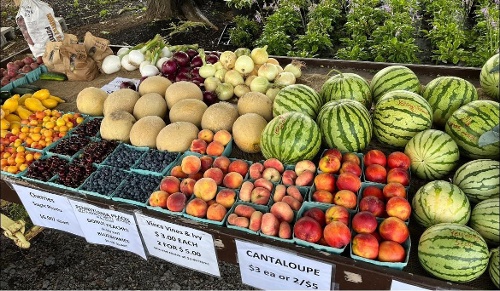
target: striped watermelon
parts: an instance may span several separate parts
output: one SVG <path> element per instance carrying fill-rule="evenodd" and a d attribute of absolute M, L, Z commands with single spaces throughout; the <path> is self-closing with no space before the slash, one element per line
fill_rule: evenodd
<path fill-rule="evenodd" d="M 275 97 L 273 104 L 273 117 L 292 111 L 303 113 L 314 119 L 316 119 L 318 113 L 323 103 L 323 102 L 319 94 L 312 88 L 303 84 L 293 84 L 281 89 Z"/>
<path fill-rule="evenodd" d="M 499 85 L 500 81 L 499 62 L 499 54 L 497 53 L 488 60 L 486 62 L 483 66 L 480 73 L 480 85 L 484 92 L 489 96 L 498 100 L 500 96 L 500 92 Z"/>
<path fill-rule="evenodd" d="M 500 198 L 492 198 L 490 199 L 484 200 L 475 205 L 472 211 L 469 224 L 471 228 L 472 228 L 482 235 L 486 242 L 492 245 L 498 246 L 500 243 Z"/>
<path fill-rule="evenodd" d="M 411 138 L 419 132 L 431 128 L 432 124 L 432 110 L 428 102 L 418 94 L 404 90 L 397 90 L 386 93 L 376 104 L 373 113 L 373 124 L 374 134 L 380 142 L 393 147 L 404 147 Z"/>
<path fill-rule="evenodd" d="M 372 95 L 370 86 L 366 79 L 355 73 L 343 73 L 334 69 L 338 74 L 331 77 L 324 82 L 319 92 L 320 95 L 325 102 L 343 99 L 349 99 L 361 102 L 367 109 L 371 109 L 372 103 Z"/>
<path fill-rule="evenodd" d="M 494 284 L 497 288 L 500 288 L 499 283 L 499 271 L 500 251 L 500 247 L 498 247 L 491 250 L 489 266 L 488 271 L 489 271 L 489 275 Z"/>
<path fill-rule="evenodd" d="M 359 152 L 366 148 L 370 142 L 372 137 L 372 123 L 369 112 L 360 102 L 348 99 L 342 99 L 337 101 L 329 101 L 322 107 L 318 115 L 317 122 L 319 125 L 324 144 L 329 148 L 337 148 L 342 151 L 355 152 Z"/>
<path fill-rule="evenodd" d="M 479 146 L 478 143 L 480 136 L 491 129 L 498 124 L 500 116 L 499 102 L 488 100 L 475 100 L 461 107 L 453 113 L 446 123 L 445 130 L 456 142 L 459 147 L 461 155 L 474 159 L 486 158 L 497 159 L 500 157 L 500 143 L 498 142 L 484 146 Z"/>
<path fill-rule="evenodd" d="M 419 178 L 429 180 L 433 180 L 440 179 L 447 175 L 455 168 L 460 157 L 458 146 L 455 142 L 449 135 L 442 131 L 433 129 L 429 129 L 418 133 L 409 141 L 405 147 L 404 153 L 410 157 L 411 163 L 410 167 L 412 172 Z"/>
<path fill-rule="evenodd" d="M 453 183 L 462 189 L 462 190 L 468 197 L 471 202 L 476 203 L 491 198 L 496 198 L 500 197 L 500 162 L 498 161 L 487 159 L 480 159 L 476 160 L 473 160 L 466 163 L 459 167 L 456 171 L 453 178 Z"/>
<path fill-rule="evenodd" d="M 405 66 L 397 65 L 393 65 L 385 68 L 377 72 L 373 77 L 370 84 L 373 100 L 376 103 L 385 93 L 396 90 L 405 90 L 419 94 L 420 94 L 421 90 L 421 84 L 416 74 L 412 70 Z"/>
<path fill-rule="evenodd" d="M 444 128 L 447 120 L 455 110 L 470 102 L 478 99 L 478 94 L 474 85 L 470 82 L 462 78 L 450 76 L 443 76 L 431 80 L 425 87 L 421 95 L 429 102 L 433 111 L 433 120 L 434 124 Z"/>
<path fill-rule="evenodd" d="M 417 222 L 423 226 L 428 227 L 440 223 L 447 222 L 460 224 L 464 225 L 468 223 L 471 213 L 471 207 L 468 198 L 459 187 L 449 182 L 442 180 L 436 180 L 428 183 L 419 188 L 412 199 L 412 209 L 413 215 Z"/>
<path fill-rule="evenodd" d="M 420 238 L 418 246 L 418 259 L 423 268 L 428 272 L 438 278 L 454 282 L 469 282 L 481 276 L 488 268 L 489 254 L 488 246 L 480 234 L 468 226 L 452 223 L 441 223 L 430 227 L 423 232 Z"/>
<path fill-rule="evenodd" d="M 260 144 L 261 150 L 263 155 L 266 159 L 271 158 L 276 158 L 285 163 L 293 164 L 302 159 L 313 159 L 321 147 L 321 136 L 319 128 L 315 121 L 305 114 L 297 112 L 290 112 L 278 116 L 272 119 L 265 127 L 262 132 Z"/>

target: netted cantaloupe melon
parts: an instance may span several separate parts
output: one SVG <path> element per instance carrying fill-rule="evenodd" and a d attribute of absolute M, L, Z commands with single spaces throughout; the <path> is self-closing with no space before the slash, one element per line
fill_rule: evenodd
<path fill-rule="evenodd" d="M 273 110 L 273 101 L 266 95 L 262 93 L 258 92 L 248 92 L 238 99 L 237 107 L 239 115 L 242 115 L 248 113 L 256 113 L 262 116 L 266 121 L 270 121 L 273 117 L 272 108 Z"/>
<path fill-rule="evenodd" d="M 126 111 L 132 114 L 135 105 L 140 96 L 140 95 L 137 91 L 127 88 L 121 88 L 109 94 L 104 103 L 103 112 L 104 116 L 105 116 L 115 111 Z"/>
<path fill-rule="evenodd" d="M 170 109 L 169 114 L 169 118 L 170 122 L 175 122 L 182 121 L 191 122 L 199 128 L 201 127 L 201 121 L 204 113 L 208 106 L 202 101 L 197 99 L 183 99 L 174 104 L 174 106 Z"/>
<path fill-rule="evenodd" d="M 174 83 L 167 88 L 165 94 L 165 98 L 167 103 L 168 109 L 171 109 L 175 103 L 181 100 L 186 99 L 194 99 L 203 100 L 203 94 L 200 88 L 195 84 L 191 82 L 187 81 L 180 81 Z"/>
<path fill-rule="evenodd" d="M 263 130 L 267 124 L 267 121 L 260 115 L 256 113 L 247 113 L 238 117 L 234 123 L 232 127 L 232 134 L 234 143 L 244 152 L 249 153 L 256 153 L 260 152 L 260 145 L 261 135 Z"/>
<path fill-rule="evenodd" d="M 130 131 L 130 143 L 135 146 L 154 148 L 156 148 L 156 141 L 158 134 L 166 125 L 165 121 L 161 118 L 157 116 L 146 116 L 139 119 L 132 127 Z"/>
<path fill-rule="evenodd" d="M 100 130 L 101 137 L 106 140 L 115 140 L 125 142 L 130 142 L 130 131 L 136 120 L 132 114 L 126 111 L 115 111 L 104 117 L 101 123 Z"/>
<path fill-rule="evenodd" d="M 107 92 L 99 88 L 93 87 L 88 87 L 81 90 L 78 94 L 76 100 L 77 108 L 80 113 L 87 114 L 93 116 L 103 116 L 103 111 L 104 103 L 108 95 Z"/>
<path fill-rule="evenodd" d="M 157 116 L 163 119 L 166 117 L 167 109 L 166 101 L 163 96 L 157 93 L 151 92 L 153 93 L 147 93 L 141 96 L 137 101 L 133 109 L 133 114 L 136 119 L 140 119 L 146 116 Z"/>
<path fill-rule="evenodd" d="M 197 138 L 199 130 L 195 125 L 189 122 L 175 122 L 167 125 L 158 133 L 156 141 L 157 150 L 161 150 L 173 152 L 183 152 L 189 149 L 192 141 Z"/>
<path fill-rule="evenodd" d="M 239 115 L 236 106 L 228 102 L 218 102 L 208 107 L 205 111 L 202 118 L 201 125 L 201 129 L 209 129 L 215 132 L 223 129 L 227 130 L 231 132 L 233 124 Z"/>
<path fill-rule="evenodd" d="M 164 97 L 167 89 L 172 83 L 168 78 L 161 76 L 150 76 L 143 80 L 140 84 L 138 90 L 139 94 L 142 96 L 148 93 L 157 93 Z"/>

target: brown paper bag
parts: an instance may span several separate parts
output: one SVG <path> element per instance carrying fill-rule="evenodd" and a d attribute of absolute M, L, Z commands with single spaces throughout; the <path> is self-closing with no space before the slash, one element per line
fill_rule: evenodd
<path fill-rule="evenodd" d="M 90 81 L 96 78 L 99 72 L 96 62 L 92 58 L 88 56 L 84 44 L 71 44 L 69 45 L 63 45 L 60 50 L 64 65 L 65 69 L 65 73 L 69 80 L 77 80 Z"/>
<path fill-rule="evenodd" d="M 96 63 L 100 70 L 102 66 L 102 62 L 106 56 L 113 54 L 113 52 L 109 46 L 110 41 L 106 39 L 94 36 L 91 32 L 86 32 L 84 39 L 84 45 L 88 56 L 90 56 Z"/>
<path fill-rule="evenodd" d="M 42 57 L 44 64 L 50 72 L 54 72 L 65 73 L 66 69 L 64 65 L 60 50 L 61 46 L 66 45 L 77 44 L 78 40 L 77 36 L 72 34 L 64 34 L 64 38 L 62 42 L 52 42 L 50 41 L 46 43 L 44 53 Z"/>

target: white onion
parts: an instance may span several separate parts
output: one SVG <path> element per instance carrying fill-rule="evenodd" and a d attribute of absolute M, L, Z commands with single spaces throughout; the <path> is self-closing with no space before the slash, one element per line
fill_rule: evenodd
<path fill-rule="evenodd" d="M 212 76 L 210 77 L 205 78 L 204 83 L 205 90 L 211 92 L 215 91 L 217 87 L 221 82 L 219 78 Z"/>
<path fill-rule="evenodd" d="M 251 91 L 249 86 L 248 86 L 244 84 L 240 84 L 234 87 L 234 95 L 238 96 L 236 97 L 241 97 L 245 94 Z"/>
<path fill-rule="evenodd" d="M 225 75 L 227 71 L 227 70 L 223 68 L 218 70 L 217 70 L 214 75 L 215 77 L 220 78 L 218 79 L 222 82 L 224 82 L 225 78 Z"/>
<path fill-rule="evenodd" d="M 250 56 L 246 55 L 242 55 L 238 57 L 235 63 L 234 69 L 243 75 L 246 75 L 252 72 L 254 68 L 254 63 Z"/>
<path fill-rule="evenodd" d="M 284 69 L 284 71 L 290 72 L 294 74 L 295 78 L 300 78 L 302 73 L 301 70 L 302 72 L 301 68 L 305 66 L 305 63 L 297 60 L 292 60 L 292 62 L 291 63 L 286 65 Z"/>
<path fill-rule="evenodd" d="M 119 56 L 115 55 L 109 55 L 105 57 L 102 63 L 102 71 L 106 74 L 112 74 L 119 71 L 121 68 L 121 64 Z"/>
<path fill-rule="evenodd" d="M 151 62 L 148 60 L 144 60 L 144 61 L 140 63 L 139 68 L 139 70 L 146 65 L 151 65 Z"/>
<path fill-rule="evenodd" d="M 200 67 L 199 71 L 199 75 L 203 78 L 213 77 L 215 75 L 216 69 L 214 65 L 207 63 Z"/>
<path fill-rule="evenodd" d="M 137 50 L 132 50 L 128 53 L 129 59 L 129 63 L 134 66 L 138 67 L 145 59 L 145 57 L 143 53 L 141 51 Z"/>
<path fill-rule="evenodd" d="M 258 76 L 260 76 L 264 77 L 269 81 L 271 81 L 275 79 L 278 74 L 278 69 L 276 66 L 276 65 L 269 63 L 263 63 L 258 70 Z"/>
<path fill-rule="evenodd" d="M 159 59 L 158 60 L 156 64 L 156 67 L 161 70 L 161 68 L 164 62 L 168 60 L 170 58 L 168 57 L 162 57 Z"/>
<path fill-rule="evenodd" d="M 130 49 L 131 48 L 126 47 L 122 47 L 117 51 L 116 55 L 120 57 L 121 58 L 125 55 L 127 54 Z"/>
<path fill-rule="evenodd" d="M 278 75 L 274 81 L 274 85 L 275 84 L 279 86 L 286 86 L 290 85 L 295 84 L 296 80 L 296 78 L 294 74 L 290 72 L 284 71 L 279 74 Z"/>
<path fill-rule="evenodd" d="M 216 71 L 224 68 L 223 64 L 219 61 L 217 62 L 214 64 L 213 64 L 216 70 Z"/>
<path fill-rule="evenodd" d="M 133 71 L 137 69 L 137 67 L 129 63 L 129 55 L 127 54 L 121 58 L 121 64 L 124 69 L 128 71 Z"/>
<path fill-rule="evenodd" d="M 275 98 L 278 93 L 281 89 L 277 86 L 272 86 L 266 91 L 265 95 L 269 97 L 272 100 L 270 101 L 274 101 Z"/>
<path fill-rule="evenodd" d="M 259 65 L 263 64 L 267 62 L 269 57 L 267 51 L 267 45 L 263 46 L 265 47 L 259 48 L 257 47 L 252 50 L 250 55 L 255 64 Z"/>
<path fill-rule="evenodd" d="M 159 70 L 155 65 L 149 64 L 147 64 L 141 67 L 139 71 L 140 71 L 141 76 L 144 77 L 154 76 L 159 74 Z"/>
<path fill-rule="evenodd" d="M 284 71 L 284 69 L 280 66 L 282 65 L 276 65 L 276 66 L 278 70 L 278 74 Z"/>
<path fill-rule="evenodd" d="M 265 93 L 267 90 L 270 84 L 266 77 L 258 76 L 251 81 L 250 88 L 252 92 L 256 92 Z"/>
<path fill-rule="evenodd" d="M 233 92 L 234 89 L 232 85 L 228 83 L 222 83 L 218 85 L 215 91 L 219 100 L 225 101 L 230 99 L 233 97 L 234 91 Z"/>
<path fill-rule="evenodd" d="M 242 84 L 244 84 L 244 80 L 242 75 L 237 71 L 233 69 L 227 71 L 224 77 L 224 82 L 229 83 L 235 87 L 236 86 Z"/>
<path fill-rule="evenodd" d="M 232 51 L 225 51 L 220 55 L 219 60 L 219 62 L 221 62 L 224 68 L 229 69 L 227 70 L 234 68 L 235 64 L 237 58 L 235 53 Z"/>
<path fill-rule="evenodd" d="M 245 80 L 245 84 L 248 86 L 250 86 L 251 83 L 254 78 L 258 76 L 255 75 L 251 75 L 247 76 Z"/>
<path fill-rule="evenodd" d="M 161 53 L 161 57 L 165 57 L 170 58 L 172 55 L 172 51 L 171 53 L 170 49 L 166 46 L 162 48 Z"/>
<path fill-rule="evenodd" d="M 279 61 L 277 59 L 270 57 L 269 57 L 267 61 L 267 63 L 271 63 L 278 66 L 280 65 Z"/>

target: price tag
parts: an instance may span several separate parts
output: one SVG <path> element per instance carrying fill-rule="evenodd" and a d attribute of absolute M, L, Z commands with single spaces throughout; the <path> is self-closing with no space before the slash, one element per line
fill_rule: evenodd
<path fill-rule="evenodd" d="M 283 251 L 277 249 L 239 240 L 235 240 L 242 282 L 246 284 L 260 289 L 289 290 L 331 290 L 332 270 L 332 265 L 299 256 L 297 254 Z"/>
<path fill-rule="evenodd" d="M 124 82 L 128 81 L 134 83 L 136 87 L 137 88 L 139 84 L 140 80 L 134 79 L 125 78 L 121 77 L 117 77 L 109 83 L 100 88 L 105 91 L 109 94 L 119 89 L 120 89 L 120 85 Z"/>
<path fill-rule="evenodd" d="M 102 208 L 86 203 L 69 199 L 87 241 L 87 242 L 111 246 L 123 250 L 132 252 L 146 259 L 145 251 L 135 221 L 134 216 L 126 213 Z"/>
<path fill-rule="evenodd" d="M 427 289 L 416 286 L 398 281 L 396 280 L 392 280 L 390 290 L 429 290 L 431 289 Z"/>
<path fill-rule="evenodd" d="M 12 184 L 30 217 L 33 224 L 44 227 L 56 229 L 71 233 L 80 236 L 84 236 L 77 219 L 74 214 L 73 209 L 67 197 L 50 193 L 45 191 L 31 188 L 15 184 Z"/>
<path fill-rule="evenodd" d="M 194 229 L 174 224 L 161 220 L 136 213 L 136 218 L 148 252 L 152 255 L 181 266 L 205 273 L 220 277 L 220 272 L 214 245 L 213 237 L 208 233 Z"/>

